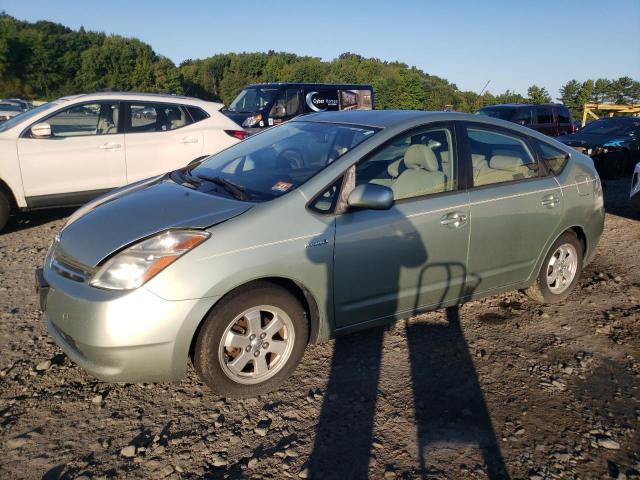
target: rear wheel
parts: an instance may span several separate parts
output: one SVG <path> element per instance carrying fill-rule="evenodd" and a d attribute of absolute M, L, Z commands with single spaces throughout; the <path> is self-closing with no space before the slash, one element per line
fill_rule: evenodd
<path fill-rule="evenodd" d="M 11 210 L 11 206 L 9 200 L 4 192 L 0 191 L 0 232 L 5 227 L 8 221 Z"/>
<path fill-rule="evenodd" d="M 583 249 L 580 241 L 572 231 L 567 231 L 556 240 L 545 257 L 543 264 L 534 284 L 524 292 L 534 300 L 541 303 L 557 303 L 566 299 L 577 282 L 582 271 Z"/>
<path fill-rule="evenodd" d="M 290 292 L 266 282 L 233 292 L 213 309 L 205 321 L 195 345 L 194 364 L 199 376 L 211 389 L 222 396 L 239 397 L 253 396 L 272 391 L 293 372 L 303 355 L 308 339 L 308 325 L 304 308 Z"/>

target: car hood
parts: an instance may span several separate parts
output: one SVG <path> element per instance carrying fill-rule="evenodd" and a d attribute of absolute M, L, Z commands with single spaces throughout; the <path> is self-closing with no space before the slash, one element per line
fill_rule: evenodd
<path fill-rule="evenodd" d="M 587 148 L 601 146 L 613 140 L 622 140 L 624 143 L 632 138 L 627 135 L 613 135 L 587 134 L 575 133 L 577 134 L 566 135 L 558 137 L 557 140 L 565 144 L 573 147 L 578 146 Z"/>
<path fill-rule="evenodd" d="M 98 205 L 66 226 L 60 233 L 58 247 L 62 255 L 69 257 L 87 266 L 97 266 L 100 262 L 113 253 L 141 239 L 171 228 L 185 228 L 204 229 L 239 215 L 251 208 L 252 204 L 192 190 L 165 179 L 147 185 L 142 188 L 138 187 L 115 198 Z"/>

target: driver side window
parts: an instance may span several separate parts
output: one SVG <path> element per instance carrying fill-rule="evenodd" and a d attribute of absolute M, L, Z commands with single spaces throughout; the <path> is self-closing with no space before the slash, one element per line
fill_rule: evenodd
<path fill-rule="evenodd" d="M 299 113 L 300 105 L 299 91 L 296 89 L 287 89 L 279 93 L 271 110 L 269 116 L 272 118 L 278 118 L 291 117 L 296 115 Z"/>
<path fill-rule="evenodd" d="M 118 133 L 119 111 L 119 103 L 96 103 L 90 104 L 76 105 L 61 111 L 50 117 L 46 121 L 51 127 L 51 137 L 70 137 L 114 134 Z"/>
<path fill-rule="evenodd" d="M 452 147 L 452 132 L 447 128 L 430 128 L 401 136 L 370 157 L 367 161 L 358 165 L 356 172 L 356 185 L 371 183 L 387 186 L 394 192 L 394 200 L 398 200 L 454 190 L 456 186 L 455 158 Z"/>

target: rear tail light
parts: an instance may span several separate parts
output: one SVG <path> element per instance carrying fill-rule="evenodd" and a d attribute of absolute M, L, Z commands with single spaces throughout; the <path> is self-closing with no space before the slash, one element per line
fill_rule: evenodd
<path fill-rule="evenodd" d="M 243 140 L 248 136 L 247 132 L 243 130 L 225 130 L 225 131 L 228 135 L 233 137 L 242 141 Z"/>
<path fill-rule="evenodd" d="M 577 128 L 576 128 L 575 124 L 572 123 L 571 126 L 571 133 L 575 133 L 577 132 Z"/>

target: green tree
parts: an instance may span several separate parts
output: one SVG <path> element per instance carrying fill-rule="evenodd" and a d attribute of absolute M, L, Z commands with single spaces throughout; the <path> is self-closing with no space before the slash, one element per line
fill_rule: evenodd
<path fill-rule="evenodd" d="M 551 98 L 548 91 L 545 87 L 540 87 L 535 85 L 531 85 L 528 89 L 527 93 L 528 97 L 527 99 L 528 103 L 535 104 L 543 104 L 551 102 Z"/>

